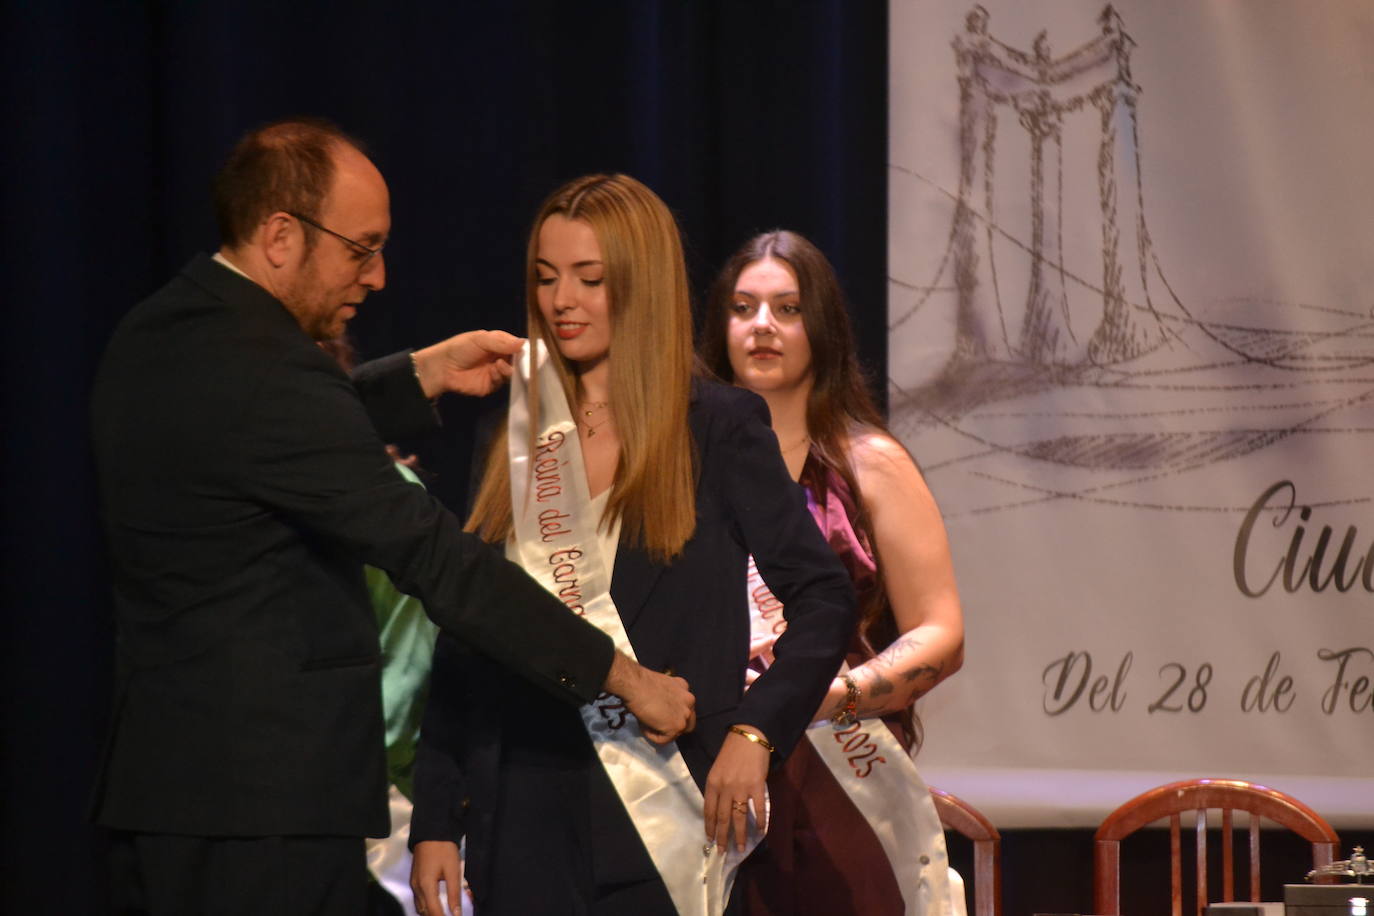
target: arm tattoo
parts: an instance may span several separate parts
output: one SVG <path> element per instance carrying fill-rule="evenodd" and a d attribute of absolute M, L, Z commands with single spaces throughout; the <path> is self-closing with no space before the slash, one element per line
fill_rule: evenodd
<path fill-rule="evenodd" d="M 923 677 L 933 682 L 937 680 L 943 669 L 943 664 L 934 665 L 926 663 L 919 666 L 915 669 L 904 673 L 904 679 L 908 682 L 914 681 Z"/>
<path fill-rule="evenodd" d="M 903 660 L 907 660 L 925 646 L 924 641 L 908 635 L 899 638 L 877 655 L 876 659 L 891 669 L 901 669 Z M 929 680 L 933 684 L 939 677 L 943 670 L 944 662 L 934 663 L 924 662 L 909 670 L 902 672 L 902 679 L 908 683 L 921 679 Z"/>
<path fill-rule="evenodd" d="M 876 699 L 892 693 L 895 689 L 894 685 L 879 672 L 870 667 L 865 667 L 864 673 L 868 682 L 865 692 L 869 698 Z"/>
<path fill-rule="evenodd" d="M 918 651 L 919 648 L 924 646 L 924 642 L 912 636 L 901 636 L 885 649 L 876 655 L 876 659 L 885 665 L 893 668 L 900 667 L 900 662 L 908 656 Z"/>
<path fill-rule="evenodd" d="M 883 699 L 897 692 L 896 685 L 878 668 L 884 668 L 894 672 L 900 672 L 900 680 L 907 685 L 921 680 L 910 699 L 914 701 L 935 685 L 943 671 L 944 662 L 919 662 L 915 657 L 924 647 L 926 643 L 910 634 L 900 637 L 856 672 L 864 681 L 864 695 L 869 711 L 884 707 Z M 905 664 L 915 664 L 910 670 L 902 670 Z"/>

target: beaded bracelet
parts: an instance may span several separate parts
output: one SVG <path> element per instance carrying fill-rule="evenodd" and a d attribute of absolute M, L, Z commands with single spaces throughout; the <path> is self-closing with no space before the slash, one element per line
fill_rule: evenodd
<path fill-rule="evenodd" d="M 830 718 L 832 723 L 838 726 L 845 726 L 853 724 L 858 721 L 856 713 L 857 705 L 861 695 L 861 689 L 858 682 L 847 672 L 841 675 L 846 687 L 846 698 L 844 706 Z"/>
<path fill-rule="evenodd" d="M 729 731 L 741 736 L 756 744 L 761 746 L 766 749 L 769 753 L 773 753 L 775 749 L 773 745 L 764 738 L 737 725 L 730 725 Z"/>

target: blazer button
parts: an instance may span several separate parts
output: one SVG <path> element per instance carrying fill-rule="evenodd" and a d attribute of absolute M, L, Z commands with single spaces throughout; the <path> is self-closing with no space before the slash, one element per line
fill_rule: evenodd
<path fill-rule="evenodd" d="M 470 797 L 465 797 L 461 799 L 460 805 L 461 809 L 465 811 L 469 809 L 470 805 Z"/>
<path fill-rule="evenodd" d="M 576 685 L 576 681 L 574 677 L 565 671 L 559 671 L 557 674 L 558 681 L 561 686 L 570 690 L 575 689 Z"/>

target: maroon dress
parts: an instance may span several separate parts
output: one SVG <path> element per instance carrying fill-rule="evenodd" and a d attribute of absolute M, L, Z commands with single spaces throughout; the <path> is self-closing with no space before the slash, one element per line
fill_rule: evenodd
<path fill-rule="evenodd" d="M 737 878 L 750 915 L 801 916 L 808 914 L 879 916 L 904 914 L 903 898 L 884 851 L 876 835 L 824 763 L 808 739 L 803 737 L 782 767 L 768 778 L 772 817 L 765 840 L 743 865 Z M 800 477 L 812 513 L 827 539 L 848 569 L 863 608 L 878 586 L 873 551 L 868 533 L 853 526 L 858 513 L 851 493 L 843 478 L 824 467 L 814 454 L 809 454 Z M 908 718 L 898 715 L 883 719 L 898 740 L 909 751 L 913 737 Z M 872 658 L 855 632 L 846 658 L 852 668 Z"/>

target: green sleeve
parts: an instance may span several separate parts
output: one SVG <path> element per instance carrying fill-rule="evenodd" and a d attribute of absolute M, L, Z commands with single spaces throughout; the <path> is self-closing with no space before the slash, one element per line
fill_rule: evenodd
<path fill-rule="evenodd" d="M 408 799 L 412 794 L 412 774 L 434 645 L 438 628 L 428 618 L 420 601 L 399 591 L 384 571 L 370 566 L 365 568 L 366 579 L 377 620 L 382 651 L 382 690 L 388 765 L 390 779 Z M 410 468 L 397 464 L 398 473 L 417 486 L 424 486 Z"/>

